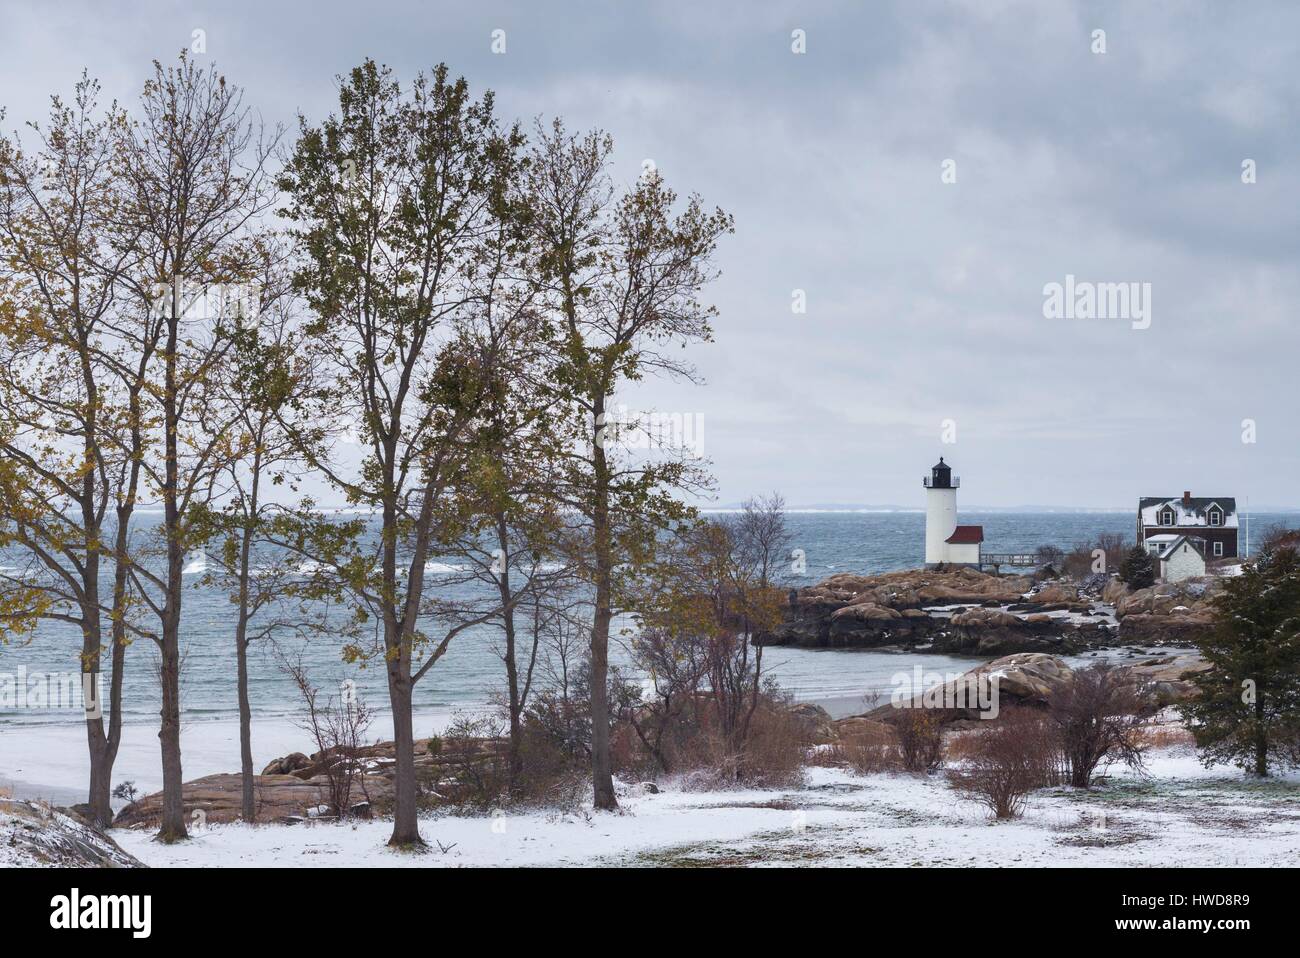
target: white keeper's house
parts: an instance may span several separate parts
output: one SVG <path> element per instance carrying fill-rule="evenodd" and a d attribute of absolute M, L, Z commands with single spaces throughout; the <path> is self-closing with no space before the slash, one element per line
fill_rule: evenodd
<path fill-rule="evenodd" d="M 1157 562 L 1157 575 L 1159 579 L 1171 583 L 1206 574 L 1205 540 L 1189 534 L 1159 534 L 1148 537 L 1146 541 L 1147 548 Z"/>
<path fill-rule="evenodd" d="M 961 479 L 952 475 L 951 467 L 942 458 L 932 467 L 931 474 L 922 480 L 927 492 L 925 562 L 927 569 L 940 565 L 980 565 L 984 529 L 979 525 L 957 525 L 956 492 Z"/>

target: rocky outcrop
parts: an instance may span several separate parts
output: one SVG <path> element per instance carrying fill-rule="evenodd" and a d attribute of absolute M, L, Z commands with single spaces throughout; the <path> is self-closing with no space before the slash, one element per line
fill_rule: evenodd
<path fill-rule="evenodd" d="M 1162 584 L 1131 592 L 1126 589 L 1115 596 L 1115 615 L 1120 624 L 1119 635 L 1122 642 L 1152 645 L 1193 645 L 1211 633 L 1214 627 L 1213 603 L 1220 587 L 1218 579 L 1190 579 L 1173 584 Z"/>
<path fill-rule="evenodd" d="M 949 621 L 949 628 L 934 640 L 934 651 L 956 654 L 987 655 L 1002 655 L 1014 652 L 1065 652 L 1074 646 L 1062 633 L 1062 627 L 1057 619 L 1042 613 L 1019 616 L 997 609 L 975 608 L 953 615 Z"/>
<path fill-rule="evenodd" d="M 1159 706 L 1171 705 L 1194 698 L 1199 692 L 1192 679 L 1198 674 L 1208 670 L 1213 666 L 1196 654 L 1188 654 L 1151 660 L 1128 667 L 1142 682 L 1147 694 Z"/>
<path fill-rule="evenodd" d="M 1057 656 L 1039 653 L 1019 653 L 1001 657 L 971 670 L 952 680 L 880 706 L 863 715 L 837 721 L 832 725 L 841 737 L 852 731 L 860 721 L 894 724 L 914 708 L 936 709 L 945 723 L 980 718 L 989 703 L 987 697 L 981 701 L 973 694 L 981 687 L 987 689 L 991 680 L 996 679 L 998 712 L 1010 705 L 1042 706 L 1053 691 L 1072 680 L 1074 670 Z M 1198 693 L 1191 678 L 1210 666 L 1197 655 L 1179 655 L 1145 660 L 1123 667 L 1134 679 L 1146 707 L 1153 710 L 1190 699 Z"/>
<path fill-rule="evenodd" d="M 1028 577 L 1004 577 L 983 573 L 971 568 L 965 567 L 951 570 L 905 570 L 869 576 L 842 574 L 832 576 L 817 585 L 799 591 L 803 601 L 844 605 L 856 602 L 869 603 L 897 609 L 950 604 L 981 604 L 985 602 L 1004 603 L 1017 601 L 1033 584 Z"/>
<path fill-rule="evenodd" d="M 979 655 L 997 655 L 1020 651 L 1067 653 L 1113 642 L 1113 623 L 1074 620 L 1040 614 L 1052 610 L 1090 614 L 1092 606 L 1072 584 L 1048 583 L 1033 592 L 1030 578 L 989 575 L 967 567 L 953 570 L 912 570 L 869 576 L 840 574 L 793 593 L 781 626 L 755 638 L 756 643 L 810 647 L 859 647 L 904 646 L 914 650 Z"/>
<path fill-rule="evenodd" d="M 262 771 L 261 776 L 290 775 L 312 765 L 312 759 L 300 752 L 295 752 L 286 756 L 273 760 Z"/>
<path fill-rule="evenodd" d="M 37 867 L 41 866 L 85 868 L 145 867 L 139 861 L 119 847 L 112 839 L 74 813 L 53 807 L 44 802 L 0 799 L 0 867 Z"/>
<path fill-rule="evenodd" d="M 324 778 L 305 781 L 292 775 L 255 775 L 254 784 L 258 822 L 282 822 L 308 817 L 310 811 L 325 803 L 329 794 L 328 783 Z M 241 777 L 238 773 L 223 773 L 203 777 L 184 783 L 182 791 L 187 827 L 236 821 L 240 819 L 242 804 Z M 114 827 L 153 827 L 160 821 L 162 796 L 160 791 L 144 797 L 122 809 L 115 818 Z M 368 784 L 373 792 L 379 789 L 378 782 Z"/>
<path fill-rule="evenodd" d="M 342 759 L 337 753 L 317 753 L 309 757 L 299 752 L 272 761 L 254 781 L 258 821 L 290 823 L 319 816 L 331 798 L 327 770 Z M 444 739 L 434 738 L 415 744 L 416 775 L 423 803 L 431 806 L 461 803 L 474 777 L 466 772 L 502 760 L 506 746 L 503 740 L 472 738 Z M 215 824 L 240 820 L 242 804 L 241 776 L 235 772 L 207 776 L 184 783 L 182 793 L 187 823 Z M 381 742 L 349 753 L 357 768 L 350 799 L 355 812 L 386 808 L 391 802 L 396 761 L 393 742 Z M 160 819 L 162 796 L 160 792 L 143 797 L 122 809 L 115 818 L 114 827 L 154 827 Z"/>
<path fill-rule="evenodd" d="M 894 724 L 907 709 L 932 708 L 941 702 L 945 721 L 979 718 L 988 703 L 973 700 L 971 693 L 981 683 L 988 688 L 989 680 L 996 679 L 998 692 L 998 710 L 1010 704 L 1042 704 L 1049 693 L 1070 678 L 1072 671 L 1059 657 L 1041 653 L 1016 653 L 999 658 L 969 671 L 957 678 L 934 688 L 919 690 L 895 703 L 891 702 L 869 711 L 864 718 Z"/>
<path fill-rule="evenodd" d="M 805 740 L 810 744 L 816 745 L 828 742 L 835 738 L 834 724 L 828 712 L 818 705 L 806 702 L 791 705 L 788 712 L 798 721 Z"/>

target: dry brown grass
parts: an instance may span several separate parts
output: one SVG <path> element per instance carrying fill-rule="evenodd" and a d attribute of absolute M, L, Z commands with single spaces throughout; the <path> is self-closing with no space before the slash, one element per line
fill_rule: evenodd
<path fill-rule="evenodd" d="M 1185 745 L 1195 745 L 1195 739 L 1191 731 L 1182 725 L 1153 725 L 1141 729 L 1139 734 L 1144 747 L 1156 749 Z"/>
<path fill-rule="evenodd" d="M 903 765 L 897 734 L 887 725 L 872 722 L 861 724 L 842 734 L 836 742 L 814 754 L 814 764 L 849 768 L 861 774 L 870 774 L 901 769 Z"/>
<path fill-rule="evenodd" d="M 948 763 L 958 763 L 971 758 L 975 755 L 978 749 L 979 737 L 984 729 L 975 729 L 950 732 L 945 739 L 945 758 Z"/>

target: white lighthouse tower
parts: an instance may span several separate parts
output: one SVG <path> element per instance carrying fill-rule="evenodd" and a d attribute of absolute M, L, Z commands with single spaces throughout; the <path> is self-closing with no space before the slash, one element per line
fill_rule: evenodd
<path fill-rule="evenodd" d="M 939 463 L 932 467 L 931 475 L 923 480 L 927 495 L 925 553 L 925 565 L 931 567 L 950 561 L 948 540 L 954 533 L 957 527 L 956 491 L 960 483 L 959 477 L 953 477 L 950 468 L 941 456 Z"/>

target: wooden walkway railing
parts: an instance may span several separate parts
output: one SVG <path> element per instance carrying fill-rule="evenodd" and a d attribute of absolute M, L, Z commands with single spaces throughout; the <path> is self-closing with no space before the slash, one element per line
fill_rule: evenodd
<path fill-rule="evenodd" d="M 980 557 L 980 566 L 992 566 L 996 568 L 1002 565 L 1017 566 L 1037 566 L 1044 563 L 1037 553 L 982 553 Z"/>

